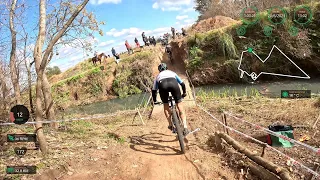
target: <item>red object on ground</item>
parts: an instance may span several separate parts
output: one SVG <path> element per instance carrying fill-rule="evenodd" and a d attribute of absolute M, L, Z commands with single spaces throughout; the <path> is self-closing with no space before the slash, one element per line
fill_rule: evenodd
<path fill-rule="evenodd" d="M 270 134 L 268 134 L 267 137 L 267 144 L 271 146 L 272 144 L 272 142 Z"/>

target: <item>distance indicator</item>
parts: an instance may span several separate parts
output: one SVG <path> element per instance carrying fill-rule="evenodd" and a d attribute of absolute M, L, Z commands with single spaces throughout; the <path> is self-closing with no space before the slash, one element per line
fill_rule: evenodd
<path fill-rule="evenodd" d="M 36 166 L 7 166 L 6 171 L 7 174 L 36 174 Z"/>
<path fill-rule="evenodd" d="M 7 142 L 37 142 L 36 134 L 7 134 Z"/>
<path fill-rule="evenodd" d="M 288 98 L 292 99 L 297 98 L 311 98 L 311 90 L 281 90 L 281 98 Z"/>
<path fill-rule="evenodd" d="M 250 24 L 254 24 L 258 22 L 259 18 L 259 12 L 257 8 L 253 6 L 245 8 L 244 8 L 240 14 L 240 17 L 243 22 L 244 23 L 248 25 Z"/>
<path fill-rule="evenodd" d="M 24 124 L 28 121 L 30 116 L 29 111 L 24 105 L 17 105 L 13 107 L 10 112 L 10 120 L 16 124 L 20 124 L 18 125 Z"/>
<path fill-rule="evenodd" d="M 301 7 L 297 7 L 294 11 L 294 22 L 295 22 L 301 25 L 305 25 L 311 22 L 312 20 L 312 12 L 310 8 L 306 6 L 299 6 Z"/>
<path fill-rule="evenodd" d="M 286 10 L 280 7 L 276 6 L 272 7 L 272 8 L 268 10 L 268 20 L 272 23 L 276 25 L 279 25 L 284 23 L 287 17 L 287 13 Z"/>

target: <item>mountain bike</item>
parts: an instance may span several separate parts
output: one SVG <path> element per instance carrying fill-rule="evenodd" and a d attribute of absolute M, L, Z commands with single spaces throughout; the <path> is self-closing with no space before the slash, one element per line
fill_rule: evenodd
<path fill-rule="evenodd" d="M 185 136 L 183 134 L 183 122 L 179 116 L 177 112 L 176 106 L 174 100 L 172 96 L 169 96 L 169 105 L 171 112 L 171 120 L 173 124 L 174 128 L 176 131 L 178 140 L 180 145 L 181 151 L 184 155 L 185 152 L 185 148 L 184 141 Z M 162 102 L 158 102 L 154 104 L 156 105 L 159 104 L 163 104 Z M 193 133 L 192 131 L 191 133 Z"/>

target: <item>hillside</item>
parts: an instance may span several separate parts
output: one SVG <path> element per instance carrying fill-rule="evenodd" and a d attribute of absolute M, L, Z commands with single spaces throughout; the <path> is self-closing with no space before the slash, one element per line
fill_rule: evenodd
<path fill-rule="evenodd" d="M 257 23 L 249 25 L 245 25 L 240 21 L 235 21 L 229 18 L 218 16 L 214 18 L 203 20 L 192 26 L 189 37 L 185 39 L 173 42 L 174 52 L 176 58 L 182 59 L 186 59 L 187 68 L 190 73 L 193 83 L 198 86 L 203 85 L 227 83 L 237 83 L 250 81 L 249 77 L 245 76 L 244 79 L 240 79 L 238 68 L 241 52 L 251 48 L 263 58 L 266 58 L 274 45 L 278 47 L 291 59 L 308 74 L 314 77 L 319 77 L 319 71 L 314 71 L 314 69 L 320 69 L 320 43 L 320 25 L 318 19 L 320 19 L 320 3 L 314 3 L 311 7 L 314 14 L 313 21 L 307 25 L 301 26 L 294 24 L 288 20 L 282 25 L 273 25 L 268 21 L 267 12 L 260 12 L 261 20 Z M 272 62 L 267 62 L 272 65 L 267 67 L 257 61 L 247 65 L 251 72 L 272 72 L 280 74 L 294 74 L 298 73 L 296 67 L 292 66 L 285 62 L 286 58 L 281 58 L 280 53 L 274 55 Z M 258 80 L 267 81 L 281 80 L 281 78 L 274 76 L 261 76 Z M 272 35 L 268 36 L 264 34 L 264 27 L 273 27 Z M 290 35 L 290 30 L 293 26 L 297 27 L 299 32 L 297 36 Z M 246 32 L 244 35 L 239 35 L 239 29 L 245 28 Z M 292 12 L 295 7 L 286 8 L 287 12 Z"/>
<path fill-rule="evenodd" d="M 60 74 L 52 76 L 49 80 L 52 86 L 53 99 L 58 107 L 65 108 L 71 105 L 80 105 L 89 104 L 93 102 L 101 101 L 117 97 L 125 97 L 129 95 L 148 91 L 152 84 L 155 62 L 161 62 L 157 59 L 162 53 L 157 45 L 156 47 L 149 47 L 142 50 L 136 50 L 134 54 L 130 55 L 126 54 L 121 54 L 121 60 L 118 65 L 113 58 L 106 58 L 101 64 L 93 65 L 90 59 L 84 60 L 75 66 Z"/>

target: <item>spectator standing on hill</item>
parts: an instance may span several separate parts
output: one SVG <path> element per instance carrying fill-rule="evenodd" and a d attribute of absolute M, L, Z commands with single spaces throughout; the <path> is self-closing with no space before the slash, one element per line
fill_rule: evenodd
<path fill-rule="evenodd" d="M 152 36 L 153 45 L 156 46 L 156 42 L 157 43 L 155 38 L 156 37 Z"/>
<path fill-rule="evenodd" d="M 171 31 L 173 36 L 173 39 L 175 39 L 175 34 L 176 34 L 175 32 L 175 28 L 171 27 Z"/>
<path fill-rule="evenodd" d="M 143 32 L 142 35 L 142 39 L 144 42 L 146 47 L 147 43 L 147 37 L 145 36 L 145 32 Z"/>
<path fill-rule="evenodd" d="M 133 51 L 130 45 L 126 39 L 125 43 L 126 49 L 127 47 L 128 54 L 134 53 L 133 52 Z"/>
<path fill-rule="evenodd" d="M 187 35 L 187 33 L 185 29 L 184 28 L 180 29 L 182 30 L 182 35 L 185 36 Z"/>
<path fill-rule="evenodd" d="M 137 38 L 134 39 L 136 40 L 134 40 L 136 44 L 137 47 L 140 48 L 140 45 Z"/>
<path fill-rule="evenodd" d="M 113 46 L 111 51 L 116 60 L 117 64 L 118 64 L 120 57 L 118 53 L 117 54 L 115 50 Z"/>
<path fill-rule="evenodd" d="M 154 44 L 153 43 L 153 40 L 150 35 L 149 38 L 148 37 L 150 45 Z"/>

